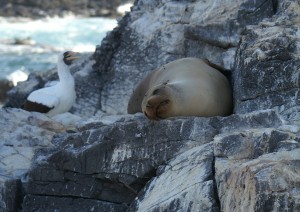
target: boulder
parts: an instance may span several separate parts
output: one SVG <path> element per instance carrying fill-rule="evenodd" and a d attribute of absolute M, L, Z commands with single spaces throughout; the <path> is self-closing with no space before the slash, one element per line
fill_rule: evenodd
<path fill-rule="evenodd" d="M 299 196 L 300 192 L 299 186 L 300 180 L 299 172 L 300 174 L 300 151 L 299 147 L 288 151 L 282 150 L 261 156 L 256 159 L 241 161 L 228 160 L 223 158 L 217 158 L 215 166 L 216 168 L 216 180 L 218 187 L 218 194 L 221 198 L 220 199 L 221 211 L 298 211 L 300 208 L 300 200 Z"/>
<path fill-rule="evenodd" d="M 277 8 L 277 13 L 272 18 L 264 20 L 257 25 L 252 26 L 248 26 L 244 34 L 241 38 L 241 42 L 237 52 L 236 65 L 233 75 L 234 81 L 234 89 L 236 101 L 236 105 L 235 109 L 236 113 L 244 113 L 257 110 L 269 108 L 276 108 L 286 118 L 291 122 L 299 124 L 299 67 L 300 63 L 299 50 L 299 19 L 298 21 L 300 5 L 298 1 L 279 1 Z"/>
<path fill-rule="evenodd" d="M 213 177 L 213 149 L 211 144 L 203 145 L 184 152 L 183 154 L 179 155 L 174 159 L 169 161 L 162 169 L 161 167 L 155 178 L 151 180 L 135 200 L 128 211 L 219 211 L 219 205 L 216 198 Z"/>

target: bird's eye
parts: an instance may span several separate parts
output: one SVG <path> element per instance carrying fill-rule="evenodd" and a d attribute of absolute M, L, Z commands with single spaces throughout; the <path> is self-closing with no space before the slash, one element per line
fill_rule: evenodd
<path fill-rule="evenodd" d="M 68 51 L 63 54 L 64 58 L 66 58 L 70 56 L 69 52 Z"/>

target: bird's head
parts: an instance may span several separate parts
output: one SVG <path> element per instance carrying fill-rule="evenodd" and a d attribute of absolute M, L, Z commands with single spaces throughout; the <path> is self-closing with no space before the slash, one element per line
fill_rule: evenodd
<path fill-rule="evenodd" d="M 80 58 L 80 54 L 77 52 L 67 51 L 63 53 L 59 56 L 58 60 L 59 62 L 61 61 L 65 63 L 67 65 L 71 65 L 73 61 Z"/>

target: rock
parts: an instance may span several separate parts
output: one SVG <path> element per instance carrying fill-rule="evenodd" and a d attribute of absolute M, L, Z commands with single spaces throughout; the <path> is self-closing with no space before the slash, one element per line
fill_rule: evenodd
<path fill-rule="evenodd" d="M 38 18 L 58 15 L 62 16 L 66 15 L 71 12 L 77 15 L 92 16 L 116 16 L 120 15 L 117 11 L 118 6 L 132 1 L 130 0 L 97 1 L 95 0 L 79 0 L 75 1 L 65 0 L 57 0 L 49 2 L 45 2 L 28 0 L 3 0 L 0 5 L 0 16 L 26 17 L 33 18 Z"/>
<path fill-rule="evenodd" d="M 210 126 L 207 119 L 197 118 L 194 120 L 186 119 L 170 121 L 165 121 L 155 124 L 151 123 L 144 116 L 125 116 L 122 121 L 114 122 L 110 124 L 105 124 L 106 120 L 95 123 L 91 123 L 76 133 L 61 137 L 61 140 L 56 140 L 57 150 L 51 151 L 39 165 L 28 174 L 28 182 L 26 186 L 26 193 L 34 195 L 51 196 L 61 195 L 76 198 L 98 199 L 104 201 L 130 204 L 137 194 L 151 177 L 154 176 L 156 167 L 164 163 L 185 149 L 188 149 L 207 140 L 211 140 L 215 132 L 214 128 Z M 203 132 L 197 131 L 197 138 L 192 129 L 198 129 L 201 128 Z M 165 127 L 166 131 L 160 131 L 160 129 Z M 140 128 L 139 133 L 135 130 Z M 54 171 L 52 167 L 56 167 Z"/>
<path fill-rule="evenodd" d="M 122 205 L 118 204 L 105 202 L 97 200 L 79 198 L 75 199 L 66 197 L 53 197 L 49 196 L 45 198 L 40 196 L 29 195 L 25 197 L 25 203 L 23 206 L 23 211 L 30 211 L 34 210 L 46 212 L 59 211 L 70 211 L 74 212 L 89 211 L 113 212 L 119 212 L 126 211 L 126 205 Z"/>
<path fill-rule="evenodd" d="M 12 44 L 17 45 L 35 45 L 36 43 L 34 40 L 29 37 L 25 38 L 15 38 L 14 41 L 14 43 Z"/>
<path fill-rule="evenodd" d="M 256 110 L 271 108 L 276 108 L 286 118 L 293 123 L 299 123 L 299 67 L 300 63 L 299 54 L 299 29 L 294 26 L 299 26 L 299 20 L 295 17 L 299 17 L 299 2 L 291 1 L 279 1 L 278 7 L 276 15 L 270 19 L 265 20 L 258 25 L 249 26 L 242 38 L 237 54 L 236 67 L 233 73 L 234 78 L 236 105 L 235 109 L 236 113 L 244 113 Z"/>
<path fill-rule="evenodd" d="M 163 174 L 158 174 L 158 176 L 151 180 L 133 203 L 129 211 L 219 211 L 219 207 L 214 191 L 212 167 L 214 158 L 213 157 L 212 144 L 199 146 L 187 151 L 168 162 L 160 172 Z"/>
<path fill-rule="evenodd" d="M 259 156 L 270 153 L 282 151 L 290 151 L 296 148 L 300 148 L 300 144 L 295 140 L 297 136 L 294 134 L 289 133 L 270 128 L 266 128 L 261 130 L 249 130 L 238 132 L 222 134 L 215 137 L 214 142 L 214 152 L 215 156 L 223 158 L 227 158 L 231 160 L 252 159 L 258 158 Z"/>
<path fill-rule="evenodd" d="M 198 204 L 203 204 L 203 209 L 218 207 L 218 199 L 215 195 L 215 185 L 213 175 L 214 170 L 213 166 L 214 162 L 213 148 L 214 144 L 204 144 L 214 141 L 214 137 L 223 129 L 222 123 L 231 120 L 232 125 L 237 125 L 242 120 L 246 123 L 238 132 L 247 129 L 264 129 L 269 127 L 269 119 L 277 120 L 279 126 L 281 121 L 277 114 L 270 111 L 262 112 L 219 119 L 209 118 L 189 118 L 173 119 L 156 122 L 148 121 L 142 114 L 110 117 L 106 116 L 97 121 L 91 121 L 78 128 L 79 132 L 64 134 L 57 137 L 52 143 L 56 146 L 49 151 L 42 151 L 35 156 L 41 159 L 33 161 L 35 164 L 28 174 L 26 182 L 23 183 L 25 195 L 23 204 L 31 206 L 32 198 L 38 197 L 41 202 L 48 201 L 48 197 L 58 197 L 75 199 L 82 198 L 129 205 L 140 191 L 142 191 L 130 207 L 130 211 L 143 210 L 154 205 L 158 207 L 184 209 L 186 204 L 193 204 L 194 200 L 189 199 L 185 202 L 185 198 L 193 193 L 193 189 L 186 193 L 178 193 L 176 199 L 161 201 L 161 205 L 157 205 L 157 198 L 147 198 L 150 192 L 148 188 L 154 192 L 171 177 L 174 181 L 180 174 L 192 179 L 197 170 L 201 173 L 207 173 L 203 177 L 195 178 L 196 182 L 185 181 L 181 178 L 178 179 L 178 186 L 189 190 L 190 185 L 195 183 L 210 196 L 203 195 L 203 199 L 196 201 L 194 207 Z M 158 172 L 157 181 L 152 179 L 150 186 L 144 187 L 151 178 L 156 176 Z M 186 170 L 193 170 L 193 166 L 198 167 L 192 174 Z M 167 190 L 160 195 L 164 196 L 168 194 Z M 60 207 L 58 202 L 54 202 L 55 207 Z M 191 168 L 185 164 L 194 164 Z M 261 124 L 256 124 L 259 119 Z M 167 164 L 165 168 L 161 166 Z"/>
<path fill-rule="evenodd" d="M 0 153 L 1 151 L 0 160 L 0 210 L 9 211 L 15 211 L 19 208 L 22 201 L 22 188 L 21 179 L 27 172 L 30 167 L 36 150 L 52 146 L 51 140 L 52 140 L 56 133 L 64 131 L 64 127 L 60 124 L 54 122 L 42 114 L 32 113 L 17 109 L 0 109 L 0 124 L 1 128 L 0 133 L 1 140 L 0 145 Z"/>
<path fill-rule="evenodd" d="M 232 1 L 194 1 L 137 0 L 132 10 L 119 21 L 119 26 L 107 35 L 92 57 L 88 55 L 72 68 L 78 88 L 78 99 L 71 111 L 77 119 L 71 129 L 62 125 L 64 119 L 59 123 L 43 115 L 15 109 L 0 109 L 0 121 L 4 142 L 1 141 L 0 160 L 0 210 L 49 211 L 59 210 L 70 211 L 100 210 L 107 211 L 192 211 L 196 210 L 211 211 L 300 211 L 300 162 L 299 81 L 299 38 L 299 1 L 292 0 L 280 1 L 263 0 L 255 1 L 246 0 Z M 151 70 L 169 61 L 186 56 L 205 57 L 218 64 L 231 69 L 235 109 L 233 114 L 227 117 L 179 117 L 153 122 L 146 119 L 143 114 L 125 115 L 128 98 L 137 82 Z M 42 83 L 56 79 L 50 74 L 42 78 Z"/>
<path fill-rule="evenodd" d="M 66 128 L 70 130 L 71 129 L 77 130 L 76 129 L 77 127 L 82 120 L 82 118 L 78 116 L 68 112 L 65 113 L 59 114 L 58 114 L 52 117 L 53 120 L 61 124 Z"/>
<path fill-rule="evenodd" d="M 95 61 L 90 59 L 91 55 L 89 53 L 86 57 L 82 56 L 83 59 L 77 64 L 70 68 L 75 79 L 76 98 L 76 102 L 70 112 L 71 112 L 77 115 L 85 118 L 90 117 L 94 115 L 101 109 L 100 105 L 101 99 L 101 91 L 102 85 L 106 79 L 105 77 L 102 79 L 100 74 L 92 69 L 92 65 L 93 65 Z"/>
<path fill-rule="evenodd" d="M 216 180 L 217 178 L 219 196 L 221 197 L 220 202 L 222 211 L 298 211 L 300 208 L 300 203 L 299 198 L 300 190 L 299 186 L 300 180 L 300 170 L 299 166 L 300 158 L 300 149 L 298 148 L 289 151 L 280 151 L 264 155 L 254 160 L 244 162 L 240 161 L 236 162 L 232 160 L 228 161 L 221 158 L 216 160 Z"/>
<path fill-rule="evenodd" d="M 10 81 L 6 80 L 0 80 L 0 105 L 2 105 L 7 99 L 7 94 L 6 94 L 13 86 L 13 85 Z"/>
<path fill-rule="evenodd" d="M 0 182 L 0 210 L 3 211 L 17 211 L 20 209 L 21 203 L 23 199 L 22 192 L 22 187 L 21 180 L 19 179 L 6 179 L 3 177 L 1 177 Z"/>
<path fill-rule="evenodd" d="M 233 48 L 237 47 L 239 42 L 240 34 L 247 24 L 256 24 L 265 18 L 273 16 L 274 12 L 272 1 L 254 1 L 245 0 L 225 2 L 215 2 L 189 1 L 181 4 L 176 1 L 158 1 L 155 3 L 145 0 L 140 0 L 135 2 L 132 12 L 124 17 L 117 28 L 116 28 L 102 41 L 102 45 L 97 48 L 94 57 L 96 61 L 94 69 L 102 73 L 107 72 L 111 78 L 103 87 L 102 91 L 101 108 L 104 112 L 115 114 L 126 113 L 127 103 L 132 92 L 137 83 L 150 71 L 173 60 L 188 56 L 197 57 L 204 57 L 215 63 L 222 65 L 227 64 L 233 64 L 234 59 Z"/>
<path fill-rule="evenodd" d="M 45 147 L 51 146 L 51 141 L 56 133 L 64 131 L 65 129 L 62 124 L 57 123 L 50 119 L 46 116 L 42 114 L 36 113 L 30 113 L 22 110 L 16 109 L 1 109 L 0 112 L 1 122 L 0 120 L 1 128 L 6 130 L 1 130 L 1 157 L 0 170 L 2 170 L 1 176 L 7 175 L 8 176 L 20 176 L 27 171 L 30 166 L 31 161 L 34 155 L 35 149 Z M 6 174 L 2 171 L 6 170 Z"/>

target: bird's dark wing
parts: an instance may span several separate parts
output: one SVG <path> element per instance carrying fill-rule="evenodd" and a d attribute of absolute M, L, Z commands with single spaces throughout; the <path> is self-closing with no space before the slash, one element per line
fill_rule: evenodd
<path fill-rule="evenodd" d="M 55 107 L 50 107 L 40 103 L 33 102 L 29 100 L 26 100 L 24 104 L 24 105 L 23 109 L 27 111 L 33 111 L 42 113 L 46 113 L 50 111 L 50 110 L 54 108 Z"/>

